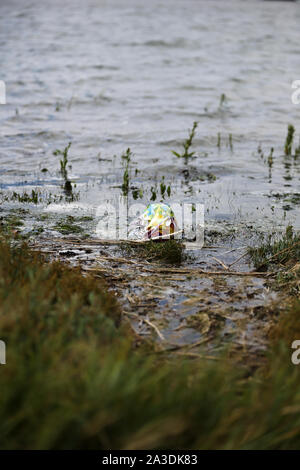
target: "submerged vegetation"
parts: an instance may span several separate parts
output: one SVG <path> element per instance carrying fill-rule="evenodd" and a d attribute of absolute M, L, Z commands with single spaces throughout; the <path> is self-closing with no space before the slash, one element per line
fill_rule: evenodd
<path fill-rule="evenodd" d="M 233 151 L 233 138 L 232 133 L 229 133 L 228 136 L 228 146 L 230 149 L 230 151 Z M 217 138 L 217 146 L 219 150 L 221 149 L 221 145 L 222 141 L 221 133 L 219 132 L 218 131 Z"/>
<path fill-rule="evenodd" d="M 294 154 L 293 151 L 293 145 L 295 132 L 295 128 L 293 125 L 289 124 L 288 126 L 288 130 L 284 148 L 285 155 L 287 156 L 291 156 L 293 155 L 296 159 L 300 154 L 300 142 L 299 144 L 294 150 Z"/>
<path fill-rule="evenodd" d="M 219 110 L 222 110 L 227 103 L 228 103 L 228 99 L 225 93 L 222 93 L 220 97 L 219 106 Z"/>
<path fill-rule="evenodd" d="M 33 190 L 29 192 L 24 191 L 21 193 L 14 191 L 11 193 L 4 193 L 0 192 L 0 201 L 10 202 L 14 202 L 30 204 L 47 204 L 58 203 L 64 201 L 69 202 L 78 201 L 80 197 L 79 192 L 70 191 L 64 194 L 60 194 L 46 193 L 40 190 Z"/>
<path fill-rule="evenodd" d="M 62 218 L 54 225 L 53 229 L 65 235 L 72 234 L 83 234 L 84 230 L 82 226 L 76 223 L 75 224 L 76 220 L 73 216 L 67 216 L 63 218 Z"/>
<path fill-rule="evenodd" d="M 291 363 L 291 342 L 300 337 L 299 302 L 288 309 L 271 332 L 272 341 L 266 359 L 255 372 L 245 365 L 237 367 L 236 360 L 228 350 L 220 354 L 217 361 L 195 353 L 193 360 L 182 354 L 159 353 L 152 343 L 143 342 L 132 333 L 128 323 L 122 315 L 113 294 L 107 293 L 105 285 L 96 278 L 82 276 L 78 269 L 69 268 L 59 262 L 48 263 L 41 254 L 30 251 L 26 245 L 5 240 L 2 235 L 0 239 L 0 325 L 1 339 L 7 343 L 7 364 L 0 369 L 0 433 L 2 449 L 152 449 L 158 448 L 181 449 L 298 449 L 300 444 L 300 395 L 299 390 L 300 368 Z"/>
<path fill-rule="evenodd" d="M 233 151 L 233 137 L 231 132 L 228 137 L 228 143 L 231 151 Z"/>
<path fill-rule="evenodd" d="M 292 149 L 293 141 L 294 137 L 295 129 L 293 125 L 289 124 L 288 127 L 288 131 L 285 143 L 285 155 L 291 155 L 292 153 Z"/>

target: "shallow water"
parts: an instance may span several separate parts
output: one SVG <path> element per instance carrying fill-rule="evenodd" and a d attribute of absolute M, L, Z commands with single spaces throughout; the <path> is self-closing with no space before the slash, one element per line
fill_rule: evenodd
<path fill-rule="evenodd" d="M 220 233 L 228 237 L 220 242 L 224 247 L 218 254 L 233 246 L 240 247 L 256 241 L 255 233 L 277 230 L 290 223 L 300 229 L 299 205 L 300 160 L 282 156 L 288 122 L 295 125 L 298 145 L 300 129 L 299 117 L 300 105 L 291 104 L 292 82 L 299 78 L 300 57 L 299 46 L 300 3 L 252 1 L 151 0 L 144 4 L 137 0 L 87 1 L 31 1 L 28 7 L 21 1 L 2 0 L 0 6 L 0 42 L 1 60 L 0 79 L 5 81 L 7 89 L 7 105 L 0 105 L 0 199 L 2 212 L 22 206 L 30 210 L 22 230 L 26 232 L 39 224 L 54 234 L 55 221 L 49 225 L 47 219 L 39 219 L 41 212 L 59 219 L 67 215 L 92 216 L 92 221 L 83 224 L 85 233 L 93 236 L 97 225 L 96 208 L 104 201 L 114 202 L 120 196 L 123 173 L 122 154 L 129 146 L 134 154 L 132 159 L 129 202 L 133 202 L 132 190 L 143 190 L 143 196 L 139 201 L 147 204 L 155 187 L 159 201 L 162 175 L 166 184 L 171 186 L 171 196 L 165 198 L 165 202 L 191 202 L 204 204 L 207 233 Z M 52 153 L 57 149 L 62 149 L 70 142 L 68 175 L 79 198 L 71 204 L 55 201 L 51 204 L 20 204 L 13 201 L 4 201 L 13 191 L 30 193 L 32 189 L 41 191 L 41 195 L 64 195 L 62 178 L 59 172 L 60 157 Z M 196 154 L 187 164 L 173 155 L 171 150 L 179 151 L 194 120 L 199 122 L 192 150 Z M 199 252 L 193 262 L 196 266 L 208 257 Z M 174 307 L 177 313 L 184 301 L 179 294 Z M 267 164 L 271 146 L 274 150 L 272 165 Z M 237 253 L 221 258 L 226 262 L 232 262 Z M 181 288 L 186 291 L 191 284 L 187 281 Z M 225 103 L 221 103 L 221 94 L 226 94 Z M 221 144 L 218 148 L 218 132 L 221 136 Z M 237 265 L 242 270 L 248 267 L 243 264 Z M 227 239 L 233 232 L 234 242 Z M 232 133 L 233 146 L 228 145 Z"/>
<path fill-rule="evenodd" d="M 119 184 L 122 173 L 119 155 L 129 146 L 135 154 L 134 162 L 141 172 L 132 184 L 144 187 L 144 201 L 148 202 L 150 186 L 163 175 L 175 187 L 170 199 L 199 201 L 205 204 L 210 216 L 246 219 L 266 224 L 266 215 L 277 222 L 284 217 L 283 202 L 263 196 L 272 193 L 290 193 L 299 189 L 299 164 L 293 162 L 288 170 L 284 167 L 283 146 L 288 122 L 298 125 L 300 107 L 291 103 L 291 83 L 299 77 L 299 34 L 300 4 L 257 1 L 150 1 L 145 5 L 136 0 L 70 2 L 32 1 L 27 8 L 22 1 L 2 0 L 0 7 L 1 78 L 7 85 L 7 104 L 0 106 L 1 164 L 0 186 L 5 189 L 26 181 L 26 187 L 41 185 L 60 190 L 57 174 L 60 159 L 51 153 L 72 141 L 70 156 L 72 167 L 71 177 L 78 182 L 83 199 L 96 206 L 104 197 L 119 192 L 110 188 L 105 177 L 109 176 Z M 178 150 L 194 120 L 200 121 L 194 148 L 199 156 L 190 162 L 194 170 L 194 181 L 185 181 L 180 170 L 184 165 L 172 155 L 171 149 Z M 257 153 L 259 143 L 267 156 L 274 146 L 274 162 L 270 178 L 268 166 Z M 100 178 L 99 187 L 85 195 L 85 183 L 94 178 Z M 216 182 L 199 182 L 199 173 L 211 172 L 217 176 Z M 228 133 L 233 134 L 233 153 L 228 147 Z M 222 135 L 222 148 L 217 150 L 217 132 Z M 228 99 L 224 107 L 219 107 L 222 92 Z M 296 211 L 290 211 L 289 217 L 296 223 Z M 45 174 L 39 172 L 44 166 L 50 171 Z M 275 205 L 274 212 L 268 209 Z"/>

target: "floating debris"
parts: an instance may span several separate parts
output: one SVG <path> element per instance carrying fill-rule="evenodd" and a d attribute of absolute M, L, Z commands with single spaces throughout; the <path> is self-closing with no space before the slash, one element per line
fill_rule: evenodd
<path fill-rule="evenodd" d="M 160 203 L 156 203 L 152 204 L 149 204 L 143 214 L 132 222 L 129 227 L 129 238 L 135 240 L 160 240 L 174 238 L 175 234 L 179 233 L 178 226 L 174 213 L 170 206 L 168 204 Z"/>

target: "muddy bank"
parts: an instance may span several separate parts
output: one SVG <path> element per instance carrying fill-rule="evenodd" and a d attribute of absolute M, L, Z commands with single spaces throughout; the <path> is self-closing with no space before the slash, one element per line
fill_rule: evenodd
<path fill-rule="evenodd" d="M 273 318 L 268 314 L 277 298 L 276 293 L 271 291 L 265 284 L 268 274 L 251 271 L 247 262 L 246 249 L 233 248 L 229 245 L 218 248 L 203 248 L 200 252 L 201 260 L 187 259 L 179 265 L 139 258 L 135 246 L 129 257 L 127 248 L 125 252 L 122 243 L 101 245 L 97 240 L 62 239 L 44 240 L 30 244 L 33 248 L 40 249 L 49 254 L 51 259 L 62 260 L 73 265 L 79 265 L 82 272 L 107 281 L 109 288 L 117 297 L 122 306 L 123 314 L 129 318 L 132 326 L 137 335 L 147 338 L 153 338 L 162 349 L 174 349 L 186 346 L 196 354 L 200 349 L 209 355 L 216 355 L 229 344 L 246 355 L 255 357 L 267 347 L 266 336 Z"/>

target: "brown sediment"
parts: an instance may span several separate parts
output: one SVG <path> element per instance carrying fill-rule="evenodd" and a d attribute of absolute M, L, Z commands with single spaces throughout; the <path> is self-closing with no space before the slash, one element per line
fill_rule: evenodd
<path fill-rule="evenodd" d="M 238 345 L 243 344 L 245 359 L 256 351 L 264 349 L 266 344 L 266 324 L 269 318 L 257 318 L 255 307 L 263 306 L 266 302 L 261 296 L 264 291 L 264 282 L 272 277 L 273 273 L 251 271 L 243 263 L 243 270 L 231 270 L 230 263 L 223 262 L 229 269 L 212 269 L 212 264 L 221 260 L 212 255 L 218 248 L 214 246 L 205 250 L 206 260 L 201 268 L 185 260 L 180 266 L 141 256 L 135 247 L 150 246 L 152 242 L 144 242 L 109 240 L 85 240 L 67 237 L 41 240 L 36 244 L 32 244 L 35 249 L 41 248 L 54 259 L 63 259 L 69 263 L 78 265 L 82 272 L 100 279 L 106 279 L 109 283 L 110 289 L 116 293 L 122 306 L 124 315 L 129 319 L 134 332 L 143 339 L 152 338 L 164 349 L 192 347 L 196 349 L 206 349 L 205 355 L 214 351 L 219 355 L 218 348 L 229 343 Z M 237 249 L 227 250 L 222 246 L 221 254 L 232 253 Z M 246 256 L 244 254 L 231 262 L 235 265 Z M 74 250 L 73 256 L 69 257 L 64 250 Z M 127 256 L 121 256 L 124 246 L 131 249 L 125 251 Z M 217 338 L 223 330 L 225 341 Z M 207 317 L 206 328 L 203 323 L 204 313 Z M 108 245 L 115 246 L 114 250 L 106 250 Z M 158 246 L 164 244 L 154 244 L 153 249 Z"/>

